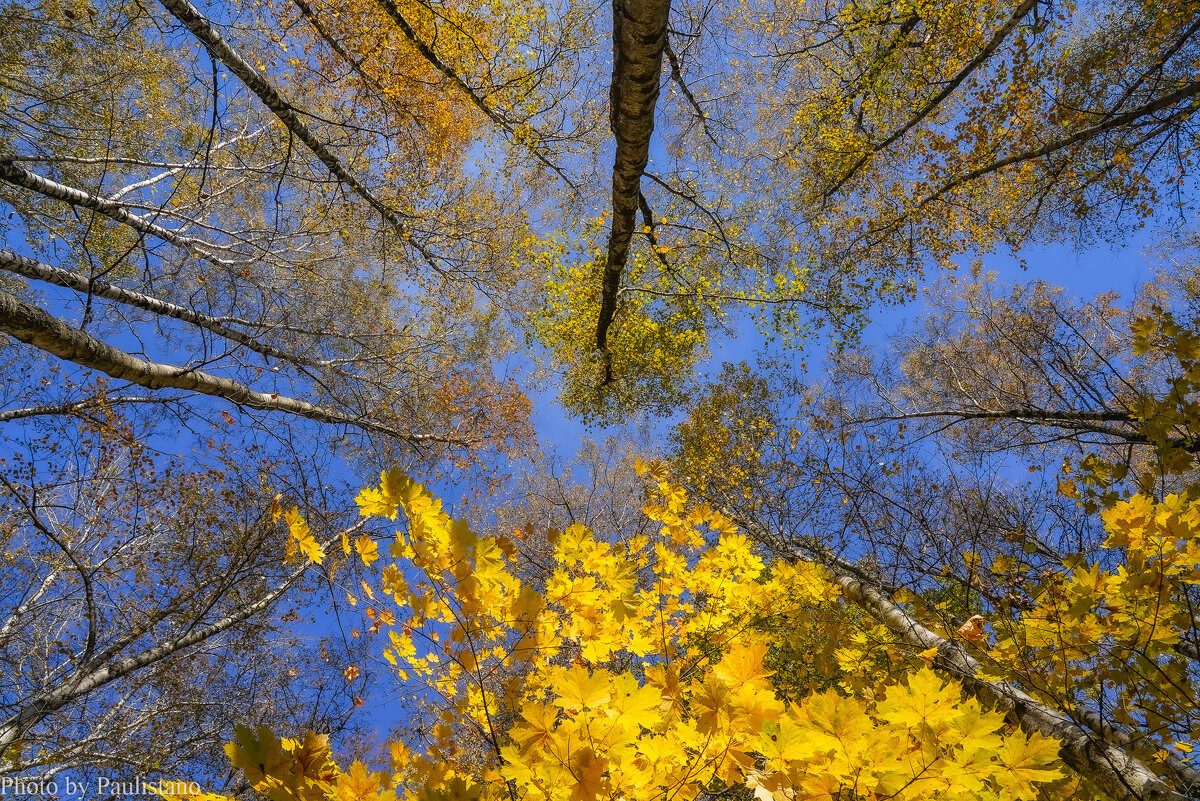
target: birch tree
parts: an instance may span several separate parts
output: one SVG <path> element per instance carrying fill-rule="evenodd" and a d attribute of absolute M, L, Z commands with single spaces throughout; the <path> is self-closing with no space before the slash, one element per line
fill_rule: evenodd
<path fill-rule="evenodd" d="M 42 426 L 42 436 L 22 441 L 6 435 L 0 459 L 3 519 L 4 583 L 0 652 L 5 674 L 0 711 L 0 749 L 3 775 L 34 781 L 71 778 L 146 779 L 180 771 L 219 778 L 226 774 L 220 759 L 232 719 L 254 719 L 342 731 L 353 709 L 345 681 L 320 658 L 318 643 L 290 623 L 312 614 L 312 592 L 321 588 L 312 571 L 286 558 L 287 538 L 273 514 L 285 497 L 317 498 L 298 466 L 257 459 L 262 449 L 236 450 L 225 447 L 208 459 L 155 460 L 117 411 L 92 407 L 76 430 Z"/>

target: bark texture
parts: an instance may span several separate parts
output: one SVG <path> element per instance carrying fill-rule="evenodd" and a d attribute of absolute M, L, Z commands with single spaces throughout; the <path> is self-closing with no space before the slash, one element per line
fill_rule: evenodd
<path fill-rule="evenodd" d="M 616 152 L 613 169 L 612 220 L 602 287 L 602 301 L 597 325 L 596 346 L 601 351 L 607 353 L 607 335 L 615 312 L 621 277 L 626 265 L 636 222 L 641 177 L 648 163 L 650 143 L 654 128 L 654 114 L 659 93 L 670 6 L 669 0 L 613 0 L 613 72 L 610 90 L 610 126 L 616 142 Z"/>

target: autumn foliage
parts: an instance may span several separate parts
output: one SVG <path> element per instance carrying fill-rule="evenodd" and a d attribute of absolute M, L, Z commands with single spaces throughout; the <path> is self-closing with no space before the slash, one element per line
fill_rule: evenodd
<path fill-rule="evenodd" d="M 824 568 L 802 559 L 766 565 L 731 521 L 670 483 L 660 465 L 643 466 L 654 491 L 645 510 L 660 526 L 653 536 L 609 543 L 578 525 L 553 536 L 552 560 L 537 588 L 522 571 L 523 531 L 488 538 L 451 519 L 422 487 L 394 470 L 358 497 L 363 516 L 404 519 L 384 561 L 371 541 L 353 546 L 363 563 L 383 562 L 373 586 L 365 586 L 374 618 L 388 621 L 384 656 L 402 685 L 425 695 L 441 715 L 423 747 L 393 740 L 389 767 L 336 766 L 324 738 L 281 739 L 268 730 L 240 729 L 229 755 L 256 788 L 273 799 L 488 798 L 561 799 L 695 797 L 742 785 L 761 799 L 927 797 L 1014 799 L 1088 794 L 1086 777 L 1069 778 L 1054 739 L 1023 731 L 970 696 L 951 674 L 930 667 L 936 656 L 907 648 L 845 598 Z M 992 665 L 994 682 L 1019 676 L 1028 685 L 1035 665 L 1047 683 L 1098 680 L 1112 684 L 1115 669 L 1088 662 L 1087 648 L 1136 647 L 1150 660 L 1177 644 L 1184 611 L 1172 605 L 1177 592 L 1200 581 L 1200 514 L 1192 501 L 1172 497 L 1160 504 L 1138 496 L 1106 513 L 1110 547 L 1122 562 L 1114 571 L 1079 568 L 1037 607 L 1001 627 L 994 643 L 977 617 L 952 636 Z M 783 675 L 796 669 L 781 654 L 835 680 L 827 686 L 783 689 Z M 796 648 L 818 628 L 835 636 L 827 647 Z M 292 517 L 294 536 L 306 551 L 304 525 Z M 1145 692 L 1122 702 L 1145 710 Z M 1194 698 L 1185 677 L 1176 692 Z M 1108 606 L 1092 597 L 1103 590 Z M 1158 604 L 1153 616 L 1141 605 Z"/>

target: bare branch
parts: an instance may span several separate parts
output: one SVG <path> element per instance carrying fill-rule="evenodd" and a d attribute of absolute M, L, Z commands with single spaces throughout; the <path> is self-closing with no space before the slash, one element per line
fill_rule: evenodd
<path fill-rule="evenodd" d="M 227 248 L 179 233 L 159 225 L 131 212 L 125 204 L 92 195 L 84 191 L 67 186 L 19 167 L 9 159 L 0 159 L 0 180 L 60 201 L 69 205 L 88 209 L 127 225 L 141 233 L 150 235 L 181 248 L 214 264 L 222 267 L 243 262 L 223 258 L 217 255 L 220 251 L 229 252 Z"/>
<path fill-rule="evenodd" d="M 79 671 L 56 688 L 24 704 L 21 709 L 0 724 L 0 754 L 33 726 L 67 704 L 135 671 L 162 660 L 220 634 L 255 615 L 270 608 L 278 598 L 299 580 L 312 564 L 306 561 L 266 594 L 207 626 L 195 629 L 136 654 L 99 667 L 83 664 Z M 362 528 L 366 520 L 360 520 L 345 531 L 326 540 L 322 547 L 328 547 L 344 534 L 351 534 Z"/>
<path fill-rule="evenodd" d="M 160 0 L 163 7 L 177 19 L 218 59 L 251 90 L 294 136 L 302 141 L 336 178 L 351 189 L 381 215 L 400 236 L 402 240 L 414 248 L 431 268 L 441 274 L 446 273 L 437 263 L 432 253 L 413 238 L 400 213 L 385 203 L 344 166 L 328 147 L 310 129 L 300 118 L 292 104 L 284 100 L 262 74 L 258 71 L 224 40 L 210 21 L 188 0 Z"/>
<path fill-rule="evenodd" d="M 333 360 L 311 359 L 261 342 L 255 337 L 229 327 L 218 318 L 166 301 L 33 260 L 7 250 L 0 248 L 0 269 L 114 301 L 160 315 L 192 324 L 261 354 L 299 365 L 326 367 L 335 364 Z"/>
<path fill-rule="evenodd" d="M 101 396 L 68 403 L 36 406 L 0 411 L 0 423 L 39 416 L 77 415 L 87 410 L 129 404 L 163 404 L 171 402 L 168 398 L 137 396 Z"/>
<path fill-rule="evenodd" d="M 1144 117 L 1169 108 L 1200 95 L 1200 81 L 1193 80 L 1186 83 L 1174 91 L 1124 113 L 1111 116 L 1101 122 L 1036 148 L 1008 156 L 957 176 L 947 181 L 935 191 L 920 201 L 917 208 L 924 207 L 956 188 L 983 176 L 1009 166 L 1045 156 L 1076 144 L 1090 140 L 1106 132 L 1127 125 Z M 1194 101 L 1177 110 L 1176 114 L 1190 114 L 1196 110 L 1198 104 Z"/>
<path fill-rule="evenodd" d="M 363 415 L 354 415 L 316 406 L 308 402 L 276 394 L 264 394 L 231 379 L 180 366 L 145 361 L 105 343 L 80 330 L 71 327 L 39 308 L 0 290 L 0 330 L 57 357 L 150 389 L 175 389 L 198 392 L 252 408 L 286 413 L 322 422 L 352 426 L 361 430 L 381 433 L 413 445 L 432 443 L 470 445 L 475 441 L 469 436 L 412 433 L 373 421 Z"/>

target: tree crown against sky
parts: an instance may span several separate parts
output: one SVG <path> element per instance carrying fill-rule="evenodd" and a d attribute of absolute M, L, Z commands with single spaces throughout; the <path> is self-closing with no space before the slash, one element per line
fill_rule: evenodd
<path fill-rule="evenodd" d="M 1051 287 L 950 286 L 943 271 L 967 256 L 1113 235 L 1190 213 L 1199 24 L 1195 5 L 690 3 L 253 2 L 209 5 L 167 1 L 5 3 L 0 94 L 0 197 L 11 211 L 1 224 L 5 571 L 13 577 L 0 647 L 10 670 L 0 727 L 5 770 L 25 777 L 109 771 L 202 779 L 208 789 L 283 797 L 768 797 L 1195 797 L 1196 661 L 1196 323 L 1193 268 L 1124 308 L 1110 297 L 1082 305 Z M 550 464 L 508 481 L 534 453 L 529 394 L 548 385 L 572 413 L 596 423 L 675 413 L 680 424 L 656 461 L 633 468 L 639 444 L 581 451 L 583 484 Z M 772 345 L 841 346 L 815 377 L 795 375 L 795 350 L 693 379 L 714 337 L 750 329 Z M 852 349 L 878 305 L 912 300 L 925 280 L 936 286 L 921 330 L 888 354 Z M 385 749 L 354 729 L 354 710 L 399 692 Z M 468 493 L 476 523 L 457 523 L 404 470 Z"/>

